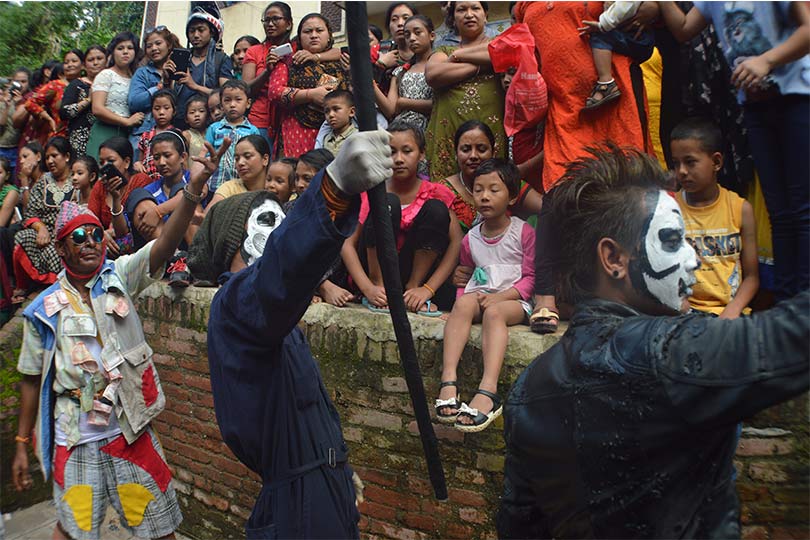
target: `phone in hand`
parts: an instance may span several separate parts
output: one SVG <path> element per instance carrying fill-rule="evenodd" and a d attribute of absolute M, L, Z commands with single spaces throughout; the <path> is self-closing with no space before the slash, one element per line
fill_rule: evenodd
<path fill-rule="evenodd" d="M 192 54 L 190 49 L 180 48 L 173 48 L 169 59 L 175 64 L 176 70 L 171 77 L 174 79 L 178 79 L 182 76 L 181 74 L 187 71 L 190 66 L 191 54 Z"/>
<path fill-rule="evenodd" d="M 289 55 L 293 53 L 292 47 L 290 43 L 286 43 L 273 48 L 272 47 L 271 51 L 278 56 L 281 57 Z"/>
<path fill-rule="evenodd" d="M 20 92 L 22 89 L 22 85 L 20 82 L 16 81 L 12 81 L 10 87 L 12 91 L 15 91 Z"/>
<path fill-rule="evenodd" d="M 107 163 L 101 167 L 100 172 L 100 177 L 104 179 L 105 182 L 110 179 L 117 177 L 120 177 L 122 181 L 122 185 L 126 185 L 127 181 L 126 177 L 111 163 Z"/>
<path fill-rule="evenodd" d="M 390 52 L 394 47 L 394 41 L 392 40 L 382 40 L 384 41 L 380 41 L 380 54 L 384 54 Z"/>
<path fill-rule="evenodd" d="M 340 52 L 343 53 L 349 54 L 350 52 L 350 50 L 348 46 L 343 46 L 340 48 Z"/>

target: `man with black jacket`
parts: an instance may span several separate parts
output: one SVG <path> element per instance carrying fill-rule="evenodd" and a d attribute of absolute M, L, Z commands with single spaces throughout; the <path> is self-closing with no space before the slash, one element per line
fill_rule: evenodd
<path fill-rule="evenodd" d="M 740 538 L 739 506 L 734 483 L 733 459 L 737 443 L 737 424 L 759 411 L 807 391 L 810 341 L 810 295 L 806 292 L 763 313 L 733 320 L 683 313 L 699 261 L 684 239 L 683 221 L 676 202 L 665 190 L 665 174 L 646 156 L 609 147 L 571 165 L 555 191 L 552 221 L 567 252 L 555 254 L 555 266 L 566 293 L 577 303 L 570 327 L 559 343 L 535 360 L 518 378 L 505 405 L 506 464 L 503 499 L 496 521 L 500 538 Z"/>

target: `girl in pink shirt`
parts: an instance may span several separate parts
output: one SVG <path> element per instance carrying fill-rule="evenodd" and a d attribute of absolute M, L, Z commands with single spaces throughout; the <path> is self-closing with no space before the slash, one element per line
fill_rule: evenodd
<path fill-rule="evenodd" d="M 532 311 L 531 300 L 533 295 L 535 231 L 519 218 L 507 214 L 508 207 L 514 203 L 519 193 L 520 176 L 513 162 L 490 158 L 476 169 L 473 181 L 473 197 L 481 222 L 473 227 L 463 239 L 459 260 L 461 265 L 475 268 L 473 275 L 464 289 L 459 289 L 459 295 L 445 326 L 442 380 L 439 397 L 435 405 L 438 421 L 445 423 L 453 423 L 457 429 L 467 432 L 483 431 L 502 411 L 502 400 L 497 394 L 497 383 L 508 341 L 508 326 L 525 323 Z M 460 403 L 457 388 L 457 366 L 470 335 L 472 322 L 482 322 L 483 377 L 469 404 Z"/>

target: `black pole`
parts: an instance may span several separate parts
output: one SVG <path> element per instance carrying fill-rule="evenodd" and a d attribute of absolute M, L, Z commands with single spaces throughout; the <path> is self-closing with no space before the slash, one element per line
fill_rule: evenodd
<path fill-rule="evenodd" d="M 406 312 L 396 250 L 387 202 L 385 186 L 381 183 L 368 192 L 370 212 L 376 238 L 377 254 L 383 277 L 389 309 L 398 344 L 401 362 L 419 431 L 430 479 L 436 499 L 445 501 L 448 497 L 444 472 L 438 450 L 438 443 L 431 421 L 410 325 Z M 361 131 L 377 130 L 373 77 L 370 55 L 366 2 L 345 2 L 347 30 L 351 59 L 351 73 L 358 123 Z"/>

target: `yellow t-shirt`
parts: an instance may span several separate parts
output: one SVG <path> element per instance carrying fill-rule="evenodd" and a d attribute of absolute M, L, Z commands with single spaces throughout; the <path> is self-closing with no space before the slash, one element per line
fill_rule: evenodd
<path fill-rule="evenodd" d="M 651 141 L 657 158 L 662 168 L 666 171 L 668 167 L 666 163 L 660 135 L 661 106 L 662 94 L 662 79 L 663 69 L 662 58 L 657 48 L 654 48 L 652 56 L 641 65 L 648 104 L 648 125 Z"/>
<path fill-rule="evenodd" d="M 235 195 L 248 192 L 248 191 L 241 179 L 237 178 L 225 182 L 218 187 L 215 194 L 222 196 L 224 198 L 228 198 Z"/>
<path fill-rule="evenodd" d="M 691 307 L 698 310 L 719 315 L 734 296 L 742 280 L 742 272 L 740 258 L 742 247 L 741 232 L 743 199 L 736 194 L 720 186 L 720 192 L 716 201 L 708 206 L 698 207 L 687 205 L 683 190 L 678 195 L 677 200 L 683 215 L 687 240 L 697 253 L 701 266 L 695 273 L 697 281 L 693 288 L 693 294 L 689 299 Z"/>

